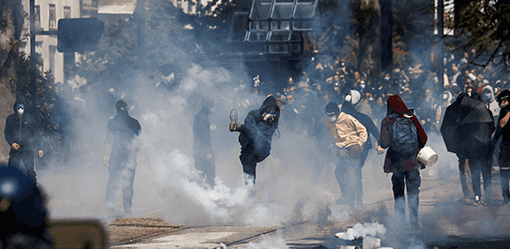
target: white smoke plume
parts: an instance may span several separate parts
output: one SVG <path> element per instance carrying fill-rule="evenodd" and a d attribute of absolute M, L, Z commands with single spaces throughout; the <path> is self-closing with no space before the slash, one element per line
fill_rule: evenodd
<path fill-rule="evenodd" d="M 259 242 L 251 242 L 245 247 L 241 247 L 239 248 L 248 249 L 265 249 L 269 248 L 278 249 L 287 249 L 291 247 L 287 246 L 285 238 L 283 237 L 281 232 L 277 230 L 276 234 L 272 235 L 262 235 L 261 237 L 261 241 Z"/>
<path fill-rule="evenodd" d="M 368 223 L 362 224 L 358 223 L 351 228 L 350 228 L 345 232 L 337 233 L 334 235 L 338 238 L 346 240 L 354 240 L 354 239 L 366 236 L 370 236 L 374 237 L 378 236 L 382 236 L 386 233 L 387 229 L 383 225 L 376 222 L 374 223 Z"/>

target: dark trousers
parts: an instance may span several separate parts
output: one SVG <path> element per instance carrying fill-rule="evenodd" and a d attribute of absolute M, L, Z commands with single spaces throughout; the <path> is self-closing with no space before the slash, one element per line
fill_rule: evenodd
<path fill-rule="evenodd" d="M 109 168 L 108 166 L 109 175 L 109 179 L 107 187 L 106 200 L 106 204 L 108 208 L 113 209 L 115 205 L 115 200 L 119 193 L 119 186 L 123 197 L 123 204 L 125 209 L 130 209 L 132 206 L 132 198 L 134 193 L 133 188 L 136 166 L 136 159 L 127 159 L 111 158 L 109 162 Z"/>
<path fill-rule="evenodd" d="M 510 145 L 502 144 L 501 143 L 499 155 L 500 177 L 501 186 L 502 190 L 502 194 L 504 199 L 507 200 L 510 198 L 509 183 L 510 171 Z"/>
<path fill-rule="evenodd" d="M 18 169 L 26 175 L 30 177 L 36 182 L 37 180 L 34 161 L 34 155 L 32 151 L 25 152 L 24 150 L 23 152 L 18 152 L 10 153 L 9 161 L 9 165 L 10 164 Z"/>
<path fill-rule="evenodd" d="M 361 155 L 360 160 L 358 171 L 356 174 L 357 185 L 356 194 L 356 200 L 361 203 L 362 201 L 363 192 L 362 173 L 362 169 L 367 158 L 370 150 L 371 149 L 365 148 L 364 147 Z"/>
<path fill-rule="evenodd" d="M 472 184 L 467 184 L 471 182 L 471 172 L 470 170 L 468 158 L 457 155 L 458 157 L 458 162 L 459 176 L 463 193 L 465 199 L 469 199 L 473 197 L 474 195 L 472 187 Z"/>
<path fill-rule="evenodd" d="M 405 221 L 406 213 L 406 207 L 405 190 L 407 190 L 407 203 L 409 211 L 409 219 L 412 224 L 418 224 L 419 193 L 419 188 L 421 185 L 421 180 L 420 173 L 418 169 L 414 169 L 406 172 L 393 172 L 391 180 L 392 180 L 394 199 L 395 199 L 394 214 L 395 218 L 401 222 Z"/>
<path fill-rule="evenodd" d="M 362 148 L 358 145 L 354 145 L 340 150 L 343 150 L 344 154 L 339 156 L 339 160 L 336 167 L 334 172 L 340 188 L 343 197 L 347 199 L 348 204 L 351 209 L 354 209 L 355 205 L 355 201 L 358 187 L 359 179 L 361 179 L 360 159 L 362 152 Z"/>
<path fill-rule="evenodd" d="M 252 153 L 244 153 L 242 152 L 240 156 L 241 163 L 243 168 L 243 172 L 249 176 L 255 185 L 257 160 L 255 159 L 255 155 Z"/>
<path fill-rule="evenodd" d="M 481 158 L 477 158 L 473 157 L 468 159 L 471 172 L 472 180 L 473 191 L 475 195 L 481 197 L 481 182 L 480 178 L 483 177 L 485 197 L 487 201 L 492 195 L 492 184 L 491 163 L 487 163 L 487 159 Z M 489 160 L 491 162 L 493 161 Z"/>

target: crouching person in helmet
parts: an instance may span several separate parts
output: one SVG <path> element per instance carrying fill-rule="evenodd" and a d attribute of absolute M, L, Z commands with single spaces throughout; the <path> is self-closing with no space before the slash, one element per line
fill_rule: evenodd
<path fill-rule="evenodd" d="M 46 197 L 38 187 L 33 178 L 25 174 L 15 167 L 4 163 L 0 163 L 0 248 L 25 248 L 48 249 L 53 247 L 53 241 L 48 230 L 48 212 L 46 206 Z"/>

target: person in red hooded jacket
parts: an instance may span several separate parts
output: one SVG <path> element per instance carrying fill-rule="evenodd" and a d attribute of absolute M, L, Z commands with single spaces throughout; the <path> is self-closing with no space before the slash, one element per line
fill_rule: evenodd
<path fill-rule="evenodd" d="M 421 184 L 421 179 L 419 169 L 424 166 L 417 159 L 418 150 L 414 155 L 407 158 L 399 158 L 396 151 L 392 150 L 392 144 L 390 144 L 392 127 L 396 120 L 395 116 L 409 118 L 416 128 L 417 134 L 418 149 L 424 148 L 428 138 L 422 126 L 417 118 L 407 107 L 399 95 L 391 95 L 387 101 L 387 116 L 381 122 L 381 135 L 379 143 L 382 148 L 388 148 L 384 164 L 384 172 L 388 173 L 392 172 L 392 178 L 393 192 L 395 201 L 394 212 L 394 217 L 401 222 L 405 221 L 406 211 L 405 188 L 407 191 L 407 200 L 409 211 L 409 218 L 412 230 L 419 230 L 418 216 L 419 198 L 419 188 Z"/>

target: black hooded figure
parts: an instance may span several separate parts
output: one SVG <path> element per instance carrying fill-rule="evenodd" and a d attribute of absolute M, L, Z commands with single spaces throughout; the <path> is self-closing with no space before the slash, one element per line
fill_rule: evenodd
<path fill-rule="evenodd" d="M 136 158 L 137 150 L 132 147 L 132 140 L 141 133 L 141 126 L 137 120 L 129 116 L 127 109 L 127 102 L 120 100 L 116 103 L 117 115 L 108 123 L 105 144 L 104 164 L 108 165 L 109 179 L 106 196 L 106 204 L 110 212 L 113 212 L 118 191 L 120 183 L 122 190 L 124 209 L 127 214 L 131 213 L 134 180 L 136 167 Z M 110 153 L 109 162 L 108 159 Z"/>
<path fill-rule="evenodd" d="M 13 107 L 14 113 L 8 116 L 6 120 L 4 134 L 7 142 L 11 147 L 9 155 L 9 163 L 20 170 L 23 173 L 31 177 L 36 181 L 36 172 L 34 162 L 34 157 L 35 149 L 40 147 L 41 134 L 36 119 L 30 114 L 26 112 L 27 106 L 25 102 L 22 98 L 17 98 Z M 43 151 L 39 149 L 39 156 L 43 157 Z"/>
<path fill-rule="evenodd" d="M 256 166 L 258 162 L 261 162 L 270 155 L 272 137 L 278 126 L 280 111 L 277 101 L 271 94 L 264 101 L 260 109 L 250 111 L 247 115 L 244 121 L 244 124 L 237 122 L 237 113 L 235 109 L 232 110 L 230 114 L 231 123 L 229 127 L 231 132 L 237 131 L 240 132 L 239 139 L 238 139 L 241 146 L 241 153 L 240 158 L 243 168 L 243 172 L 251 177 L 255 184 L 256 172 Z"/>

